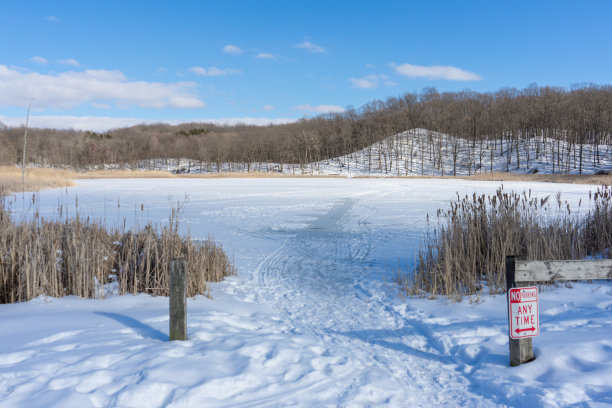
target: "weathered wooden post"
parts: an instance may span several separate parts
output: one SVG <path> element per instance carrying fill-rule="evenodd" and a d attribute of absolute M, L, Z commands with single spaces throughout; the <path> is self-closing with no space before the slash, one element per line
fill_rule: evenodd
<path fill-rule="evenodd" d="M 187 286 L 187 276 L 188 270 L 186 260 L 182 258 L 172 260 L 170 264 L 170 277 L 169 316 L 169 333 L 170 341 L 177 340 L 187 340 L 187 317 L 186 308 Z"/>
<path fill-rule="evenodd" d="M 508 307 L 509 337 L 510 361 L 510 366 L 517 366 L 534 360 L 532 340 L 532 337 L 517 339 L 513 339 L 510 334 L 510 311 Z M 511 288 L 524 287 L 527 285 L 517 283 L 515 277 L 515 266 L 516 256 L 506 256 L 506 288 L 507 302 L 510 303 L 509 292 Z"/>

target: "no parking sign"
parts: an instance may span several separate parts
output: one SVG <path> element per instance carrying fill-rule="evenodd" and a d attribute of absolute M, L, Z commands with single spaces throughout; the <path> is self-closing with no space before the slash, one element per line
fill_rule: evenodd
<path fill-rule="evenodd" d="M 538 292 L 537 286 L 529 287 L 511 288 L 508 295 L 509 305 L 510 329 L 510 338 L 517 339 L 528 337 L 534 337 L 539 335 L 539 315 Z"/>

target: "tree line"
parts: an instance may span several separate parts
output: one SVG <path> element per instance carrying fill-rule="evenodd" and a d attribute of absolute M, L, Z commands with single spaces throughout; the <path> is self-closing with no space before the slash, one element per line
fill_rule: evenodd
<path fill-rule="evenodd" d="M 412 155 L 429 155 L 435 163 L 457 159 L 460 147 L 469 147 L 470 164 L 474 171 L 487 171 L 481 160 L 489 155 L 508 157 L 508 170 L 534 159 L 531 155 L 545 155 L 547 161 L 552 161 L 553 172 L 564 173 L 572 171 L 581 173 L 587 164 L 595 167 L 610 153 L 608 148 L 612 143 L 612 85 L 583 84 L 569 88 L 530 86 L 524 89 L 504 88 L 494 92 L 439 92 L 434 88 L 368 103 L 357 109 L 351 108 L 342 113 L 326 114 L 281 125 L 256 126 L 244 125 L 223 126 L 203 123 L 187 123 L 174 126 L 166 124 L 139 125 L 101 133 L 73 130 L 29 129 L 25 164 L 45 166 L 66 166 L 79 169 L 108 164 L 128 164 L 157 159 L 186 159 L 205 164 L 210 169 L 221 169 L 223 163 L 240 163 L 247 172 L 256 163 L 275 163 L 280 171 L 286 165 L 301 166 L 347 155 L 378 143 L 379 166 L 383 153 L 397 147 L 389 137 L 411 129 L 423 129 L 433 132 L 421 140 L 419 148 L 405 146 L 412 167 Z M 21 164 L 23 151 L 23 128 L 0 128 L 0 163 L 7 165 Z M 447 138 L 435 137 L 431 134 L 451 135 Z"/>

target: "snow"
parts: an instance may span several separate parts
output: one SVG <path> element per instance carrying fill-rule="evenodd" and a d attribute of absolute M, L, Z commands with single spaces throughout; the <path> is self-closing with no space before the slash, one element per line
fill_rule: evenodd
<path fill-rule="evenodd" d="M 16 216 L 30 216 L 35 208 L 43 216 L 60 217 L 57 205 L 65 205 L 74 216 L 76 199 L 80 215 L 106 219 L 106 223 L 140 225 L 147 221 L 166 222 L 174 202 L 183 201 L 182 225 L 195 239 L 212 235 L 237 262 L 238 275 L 212 285 L 212 299 L 200 296 L 188 300 L 188 342 L 168 342 L 168 298 L 143 295 L 118 296 L 109 286 L 105 300 L 40 297 L 29 302 L 0 306 L 0 407 L 143 407 L 410 406 L 533 406 L 537 407 L 584 406 L 612 406 L 612 285 L 609 281 L 545 288 L 540 294 L 540 336 L 534 339 L 535 362 L 513 368 L 509 367 L 506 296 L 479 296 L 454 304 L 445 299 L 402 298 L 392 280 L 394 267 L 410 265 L 427 228 L 426 214 L 432 215 L 460 193 L 493 193 L 499 185 L 491 182 L 425 179 L 238 179 L 81 180 L 75 188 L 42 192 L 34 209 L 30 197 L 19 194 L 8 199 Z M 583 209 L 594 186 L 534 183 L 504 183 L 505 189 L 528 190 L 540 197 L 561 193 L 575 208 L 581 198 Z"/>

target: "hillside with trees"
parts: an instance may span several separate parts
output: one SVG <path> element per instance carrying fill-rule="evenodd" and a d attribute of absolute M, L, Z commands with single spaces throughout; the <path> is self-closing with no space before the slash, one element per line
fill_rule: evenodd
<path fill-rule="evenodd" d="M 508 88 L 488 93 L 481 93 L 469 91 L 440 93 L 434 88 L 371 102 L 358 109 L 349 109 L 343 113 L 322 115 L 283 125 L 255 126 L 244 125 L 224 126 L 202 123 L 187 123 L 176 126 L 164 124 L 140 125 L 99 133 L 87 131 L 43 129 L 29 129 L 26 161 L 28 165 L 84 169 L 107 165 L 136 167 L 144 162 L 185 159 L 196 164 L 201 171 L 246 171 L 261 170 L 262 164 L 275 164 L 264 169 L 284 172 L 289 165 L 303 171 L 314 163 L 325 163 L 341 157 L 348 157 L 348 166 L 354 152 L 369 151 L 371 162 L 362 164 L 381 173 L 389 173 L 394 164 L 384 161 L 397 156 L 398 142 L 388 142 L 401 140 L 404 169 L 396 168 L 398 174 L 406 173 L 410 161 L 410 172 L 416 174 L 415 162 L 422 166 L 423 174 L 426 155 L 430 167 L 440 172 L 440 163 L 446 163 L 446 175 L 457 173 L 457 160 L 462 159 L 462 168 L 468 167 L 470 173 L 492 171 L 494 161 L 506 160 L 506 168 L 500 165 L 496 170 L 513 171 L 529 168 L 528 163 L 544 159 L 550 166 L 553 173 L 583 173 L 597 170 L 612 154 L 612 86 L 585 84 L 570 89 L 532 86 L 521 90 Z M 21 165 L 24 128 L 0 128 L 0 165 Z M 418 139 L 392 137 L 416 129 L 425 130 Z"/>

